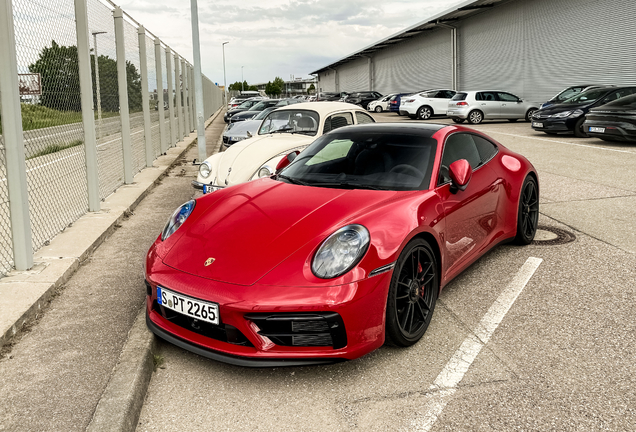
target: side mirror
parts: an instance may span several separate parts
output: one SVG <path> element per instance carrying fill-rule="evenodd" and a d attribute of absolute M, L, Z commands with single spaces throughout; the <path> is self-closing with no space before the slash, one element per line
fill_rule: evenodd
<path fill-rule="evenodd" d="M 472 176 L 472 169 L 468 161 L 464 159 L 460 159 L 452 163 L 449 167 L 449 172 L 451 180 L 451 192 L 454 193 L 465 190 Z"/>
<path fill-rule="evenodd" d="M 276 173 L 277 173 L 284 168 L 290 164 L 297 156 L 300 152 L 297 150 L 288 154 L 279 161 L 276 167 Z"/>

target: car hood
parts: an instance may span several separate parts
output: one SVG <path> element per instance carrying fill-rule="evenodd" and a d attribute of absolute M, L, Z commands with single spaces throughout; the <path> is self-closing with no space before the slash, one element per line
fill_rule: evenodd
<path fill-rule="evenodd" d="M 199 200 L 216 200 L 209 207 L 202 203 L 200 213 L 194 212 L 183 228 L 185 232 L 178 238 L 164 259 L 165 264 L 178 270 L 208 279 L 241 285 L 253 285 L 311 240 L 317 244 L 353 216 L 393 198 L 400 192 L 388 191 L 348 190 L 310 187 L 289 184 L 265 178 L 215 192 Z M 203 265 L 210 258 L 214 258 L 212 265 Z"/>
<path fill-rule="evenodd" d="M 215 169 L 217 185 L 233 185 L 248 181 L 265 162 L 280 154 L 286 154 L 299 147 L 304 147 L 310 144 L 315 138 L 306 135 L 286 133 L 277 133 L 279 134 L 259 135 L 233 145 L 221 154 Z"/>
<path fill-rule="evenodd" d="M 550 115 L 566 111 L 569 111 L 579 109 L 586 109 L 594 105 L 595 101 L 591 102 L 587 102 L 578 104 L 556 104 L 543 108 L 538 111 L 541 115 Z"/>
<path fill-rule="evenodd" d="M 226 136 L 247 136 L 248 131 L 254 136 L 258 131 L 259 127 L 263 120 L 246 120 L 246 121 L 234 123 L 232 127 L 223 134 Z"/>

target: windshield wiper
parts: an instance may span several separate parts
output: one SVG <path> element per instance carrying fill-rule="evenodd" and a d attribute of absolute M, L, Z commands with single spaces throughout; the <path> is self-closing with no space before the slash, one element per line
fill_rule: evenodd
<path fill-rule="evenodd" d="M 292 128 L 294 127 L 282 127 L 284 128 L 280 128 L 271 132 L 272 134 L 275 133 L 279 133 L 286 132 L 294 129 Z"/>
<path fill-rule="evenodd" d="M 328 187 L 347 186 L 359 189 L 384 190 L 391 190 L 389 189 L 376 186 L 358 183 L 350 182 L 316 182 L 311 185 Z"/>
<path fill-rule="evenodd" d="M 307 186 L 311 186 L 311 184 L 305 182 L 288 176 L 280 174 L 279 175 L 278 173 L 277 178 L 281 178 L 290 182 L 291 183 Z"/>

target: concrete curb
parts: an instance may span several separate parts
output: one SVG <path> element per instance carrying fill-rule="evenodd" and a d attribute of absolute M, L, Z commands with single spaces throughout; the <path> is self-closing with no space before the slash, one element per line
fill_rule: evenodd
<path fill-rule="evenodd" d="M 121 353 L 120 358 L 112 373 L 111 378 L 97 406 L 92 419 L 86 430 L 88 432 L 135 431 L 144 400 L 146 392 L 151 379 L 154 367 L 154 360 L 153 356 L 156 346 L 156 340 L 153 335 L 145 326 L 145 304 L 140 311 L 130 331 L 125 345 Z"/>
<path fill-rule="evenodd" d="M 103 209 L 99 212 L 87 213 L 74 222 L 71 227 L 58 235 L 48 245 L 41 248 L 34 257 L 35 265 L 31 270 L 23 272 L 13 271 L 0 280 L 0 348 L 9 341 L 24 327 L 39 316 L 39 312 L 53 296 L 57 288 L 66 283 L 85 259 L 111 235 L 120 224 L 152 190 L 160 179 L 174 166 L 186 151 L 196 140 L 197 136 L 196 132 L 186 137 L 174 147 L 170 148 L 165 155 L 158 158 L 152 168 L 146 168 L 136 175 L 133 184 L 121 186 L 101 204 Z M 206 129 L 223 111 L 222 106 L 205 124 Z"/>

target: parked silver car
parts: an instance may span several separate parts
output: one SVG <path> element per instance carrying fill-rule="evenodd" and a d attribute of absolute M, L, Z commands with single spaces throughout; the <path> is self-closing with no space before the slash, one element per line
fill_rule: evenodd
<path fill-rule="evenodd" d="M 478 124 L 487 119 L 507 119 L 512 122 L 522 119 L 526 121 L 530 121 L 531 116 L 538 108 L 540 104 L 536 102 L 532 102 L 524 101 L 509 92 L 486 90 L 484 91 L 465 91 L 459 92 L 449 101 L 448 105 L 447 116 L 453 119 L 457 123 L 462 123 L 466 120 L 472 124 Z"/>

